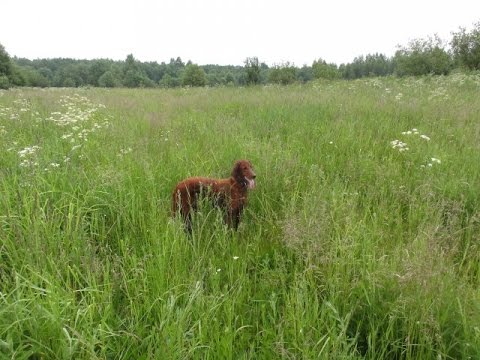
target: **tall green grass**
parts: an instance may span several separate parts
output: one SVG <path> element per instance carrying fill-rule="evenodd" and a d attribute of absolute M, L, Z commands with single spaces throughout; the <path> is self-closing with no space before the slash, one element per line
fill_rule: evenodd
<path fill-rule="evenodd" d="M 445 77 L 343 81 L 284 87 L 178 89 L 174 90 L 26 89 L 0 92 L 0 357 L 15 359 L 226 359 L 313 358 L 372 359 L 471 359 L 480 358 L 480 121 L 480 77 L 457 75 Z M 227 177 L 235 159 L 249 158 L 254 164 L 258 180 L 237 233 L 225 228 L 217 211 L 206 206 L 196 215 L 192 237 L 185 236 L 179 221 L 170 218 L 171 191 L 178 180 L 193 175 Z M 391 147 L 393 139 L 404 142 L 409 151 Z"/>

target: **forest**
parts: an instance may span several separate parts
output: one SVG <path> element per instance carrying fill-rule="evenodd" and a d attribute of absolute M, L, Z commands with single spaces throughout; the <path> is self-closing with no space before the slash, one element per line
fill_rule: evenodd
<path fill-rule="evenodd" d="M 6 89 L 13 86 L 46 87 L 111 87 L 142 88 L 158 87 L 169 88 L 183 86 L 239 86 L 261 84 L 280 84 L 285 85 L 297 82 L 303 83 L 316 79 L 355 79 L 369 77 L 396 76 L 447 75 L 455 70 L 471 71 L 480 70 L 480 21 L 468 32 L 464 27 L 453 33 L 449 41 L 442 40 L 436 35 L 423 39 L 413 39 L 405 46 L 400 46 L 392 57 L 379 53 L 356 56 L 351 63 L 337 65 L 319 58 L 310 65 L 297 66 L 289 62 L 269 66 L 257 57 L 247 57 L 244 61 L 244 66 L 222 65 L 198 65 L 189 60 L 185 62 L 180 57 L 171 58 L 169 62 L 142 62 L 136 59 L 133 54 L 127 55 L 124 61 L 105 59 L 84 60 L 61 58 L 32 60 L 9 55 L 6 49 L 0 43 L 0 88 Z"/>

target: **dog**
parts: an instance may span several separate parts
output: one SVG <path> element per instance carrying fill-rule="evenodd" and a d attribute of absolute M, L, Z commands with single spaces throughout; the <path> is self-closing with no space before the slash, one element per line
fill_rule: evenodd
<path fill-rule="evenodd" d="M 174 218 L 178 213 L 181 216 L 187 231 L 190 235 L 192 231 L 192 212 L 198 209 L 198 202 L 201 197 L 206 197 L 212 200 L 214 205 L 222 209 L 224 213 L 224 221 L 228 227 L 237 230 L 240 221 L 241 215 L 247 203 L 248 190 L 256 188 L 256 175 L 253 169 L 251 162 L 247 160 L 239 160 L 235 162 L 230 178 L 220 179 L 201 177 L 193 177 L 183 180 L 177 184 L 173 192 L 172 199 L 172 211 Z"/>

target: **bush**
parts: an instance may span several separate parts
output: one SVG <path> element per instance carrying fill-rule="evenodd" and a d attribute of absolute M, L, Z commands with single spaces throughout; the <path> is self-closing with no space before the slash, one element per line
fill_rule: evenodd
<path fill-rule="evenodd" d="M 195 64 L 188 64 L 185 69 L 182 79 L 182 86 L 188 86 L 201 87 L 206 85 L 207 80 L 205 72 L 201 67 Z"/>
<path fill-rule="evenodd" d="M 259 61 L 257 57 L 253 57 L 251 58 L 247 58 L 245 61 L 246 81 L 247 85 L 254 85 L 259 83 L 260 81 L 260 68 Z"/>
<path fill-rule="evenodd" d="M 400 48 L 396 53 L 394 59 L 395 67 L 395 71 L 398 76 L 417 76 L 430 74 L 437 75 L 446 75 L 452 70 L 452 61 L 450 56 L 444 48 L 442 40 L 437 35 L 436 37 L 425 39 L 416 39 L 411 41 L 407 47 Z"/>
<path fill-rule="evenodd" d="M 115 76 L 112 71 L 106 71 L 103 75 L 102 74 L 98 80 L 98 83 L 100 87 L 105 87 L 112 88 L 118 86 L 119 82 L 119 81 Z"/>
<path fill-rule="evenodd" d="M 0 75 L 0 89 L 8 89 L 10 86 L 10 82 L 7 76 L 3 75 Z"/>
<path fill-rule="evenodd" d="M 296 78 L 296 68 L 288 62 L 287 63 L 280 65 L 275 66 L 270 70 L 269 79 L 270 82 L 283 85 L 287 85 L 295 82 Z"/>
<path fill-rule="evenodd" d="M 465 28 L 460 28 L 459 32 L 453 33 L 453 37 L 450 44 L 452 48 L 454 58 L 457 63 L 458 64 L 470 70 L 480 70 L 480 21 L 474 25 L 474 28 L 471 32 L 467 33 Z"/>
<path fill-rule="evenodd" d="M 313 74 L 316 79 L 335 79 L 340 77 L 340 74 L 335 64 L 327 64 L 325 60 L 320 59 L 315 61 L 312 63 Z"/>

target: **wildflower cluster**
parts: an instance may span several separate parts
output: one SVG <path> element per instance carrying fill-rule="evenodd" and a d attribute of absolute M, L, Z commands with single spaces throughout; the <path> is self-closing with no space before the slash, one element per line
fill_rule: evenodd
<path fill-rule="evenodd" d="M 444 100 L 448 100 L 449 98 L 449 96 L 446 89 L 443 87 L 441 86 L 431 91 L 430 95 L 428 99 L 430 101 L 434 100 L 435 99 Z"/>
<path fill-rule="evenodd" d="M 393 149 L 398 149 L 398 151 L 402 152 L 410 150 L 409 149 L 407 143 L 403 142 L 399 140 L 394 140 L 390 142 L 390 143 Z"/>
<path fill-rule="evenodd" d="M 123 157 L 123 156 L 128 154 L 132 152 L 133 151 L 131 147 L 127 147 L 129 148 L 121 149 L 120 150 L 119 154 L 116 155 L 119 157 Z"/>
<path fill-rule="evenodd" d="M 426 135 L 421 133 L 417 128 L 412 128 L 411 130 L 403 131 L 401 134 L 405 136 L 412 137 L 412 141 L 416 137 L 426 142 L 432 141 L 430 137 Z M 404 152 L 410 150 L 406 142 L 399 140 L 394 140 L 390 142 L 392 149 L 396 149 L 400 152 Z M 441 160 L 434 157 L 430 157 L 426 164 L 421 165 L 421 168 L 429 168 L 437 164 L 441 164 Z"/>
<path fill-rule="evenodd" d="M 26 99 L 22 97 L 21 97 L 14 101 L 14 104 L 18 107 L 20 112 L 23 113 L 29 112 L 31 109 L 30 102 Z"/>
<path fill-rule="evenodd" d="M 35 144 L 34 146 L 26 147 L 21 150 L 17 152 L 18 155 L 21 159 L 20 166 L 23 167 L 31 167 L 38 166 L 37 156 L 38 150 L 41 148 Z"/>
<path fill-rule="evenodd" d="M 402 135 L 417 135 L 422 139 L 426 141 L 430 141 L 431 140 L 430 137 L 424 134 L 420 134 L 420 132 L 415 128 L 412 129 L 407 131 L 402 132 Z"/>
<path fill-rule="evenodd" d="M 437 158 L 432 157 L 429 162 L 425 165 L 421 165 L 421 168 L 432 167 L 433 167 L 434 164 L 441 164 L 441 160 Z"/>
<path fill-rule="evenodd" d="M 62 96 L 60 102 L 65 111 L 63 112 L 55 112 L 46 120 L 53 122 L 60 127 L 64 128 L 67 131 L 60 137 L 69 143 L 73 144 L 70 150 L 69 155 L 81 148 L 84 143 L 88 141 L 89 136 L 99 130 L 106 128 L 110 126 L 110 122 L 107 120 L 92 123 L 97 117 L 98 111 L 106 107 L 101 104 L 95 104 L 85 97 L 77 94 L 71 96 Z M 68 163 L 70 160 L 70 156 L 63 156 L 63 163 Z M 81 159 L 85 156 L 81 154 L 77 156 Z"/>
<path fill-rule="evenodd" d="M 62 165 L 70 162 L 74 153 L 77 153 L 76 157 L 82 160 L 83 156 L 78 151 L 88 139 L 91 134 L 110 126 L 110 121 L 103 119 L 99 120 L 98 111 L 106 106 L 95 104 L 85 97 L 76 94 L 72 96 L 62 96 L 59 102 L 63 111 L 52 112 L 44 121 L 53 123 L 62 129 L 58 137 L 67 142 L 67 151 L 63 154 L 59 154 L 58 158 L 43 162 L 43 167 L 45 171 L 50 171 L 58 168 Z M 37 118 L 37 122 L 42 121 L 39 117 L 39 112 L 33 111 L 29 101 L 20 96 L 13 104 L 12 108 L 0 107 L 0 120 L 4 119 L 8 121 L 19 119 L 22 113 L 30 113 L 28 119 Z M 20 166 L 24 168 L 30 168 L 39 167 L 39 154 L 41 149 L 39 145 L 32 145 L 22 148 L 18 146 L 18 142 L 13 142 L 13 145 L 6 150 L 9 152 L 16 152 L 20 161 Z M 0 135 L 7 133 L 6 127 L 0 124 Z"/>
<path fill-rule="evenodd" d="M 88 98 L 76 94 L 72 96 L 61 96 L 60 102 L 62 106 L 67 111 L 63 112 L 53 112 L 47 120 L 52 121 L 59 126 L 64 126 L 73 125 L 84 122 L 88 120 L 91 120 L 98 110 L 106 107 L 100 104 L 100 105 L 93 104 Z"/>

